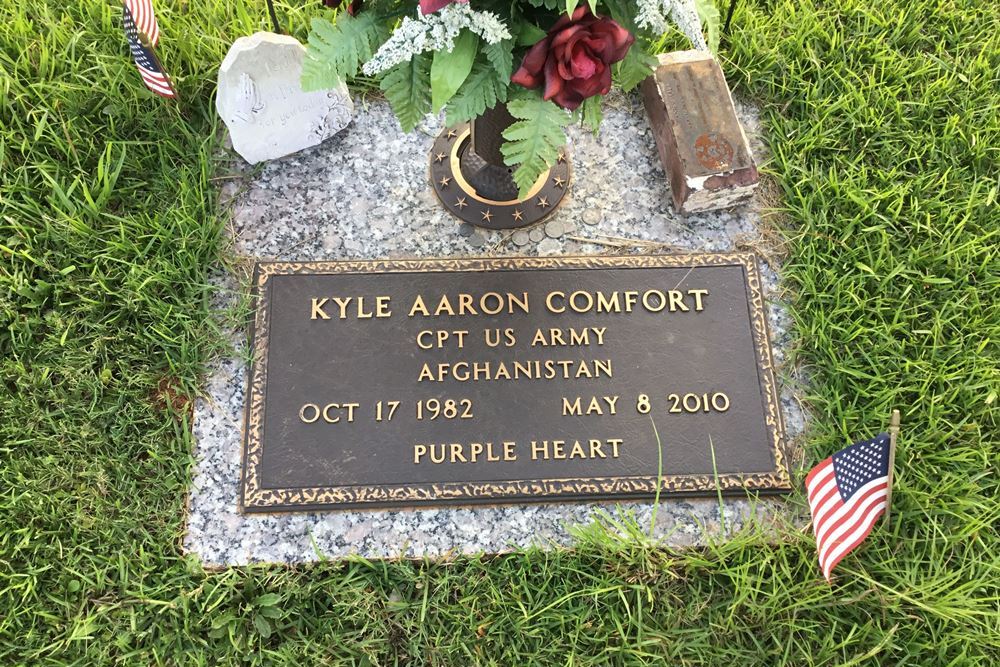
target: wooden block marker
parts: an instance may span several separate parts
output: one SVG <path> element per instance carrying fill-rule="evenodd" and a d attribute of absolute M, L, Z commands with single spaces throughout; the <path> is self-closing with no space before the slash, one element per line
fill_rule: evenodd
<path fill-rule="evenodd" d="M 675 208 L 682 213 L 710 210 L 734 206 L 748 199 L 758 184 L 759 177 L 746 137 L 738 121 L 730 91 L 719 65 L 710 54 L 699 51 L 682 51 L 659 55 L 659 68 L 642 84 L 643 98 L 660 156 L 671 187 Z"/>

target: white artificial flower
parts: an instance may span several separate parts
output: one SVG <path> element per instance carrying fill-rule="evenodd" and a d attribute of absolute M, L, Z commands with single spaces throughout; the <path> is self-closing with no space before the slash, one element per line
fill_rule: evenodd
<path fill-rule="evenodd" d="M 637 8 L 636 23 L 639 27 L 647 29 L 652 32 L 660 34 L 667 31 L 668 25 L 662 9 L 663 4 L 662 0 L 637 0 Z"/>
<path fill-rule="evenodd" d="M 462 29 L 468 28 L 491 45 L 512 37 L 507 28 L 498 16 L 490 12 L 472 10 L 467 4 L 451 4 L 436 13 L 425 15 L 418 14 L 418 18 L 405 17 L 400 25 L 374 55 L 361 69 L 366 76 L 374 76 L 427 51 L 451 51 L 454 47 L 454 40 Z"/>
<path fill-rule="evenodd" d="M 666 16 L 669 16 L 685 36 L 687 36 L 697 50 L 709 50 L 704 36 L 700 19 L 698 15 L 694 0 L 637 0 L 638 10 L 636 20 L 638 26 L 649 30 L 655 33 L 662 33 L 666 31 L 668 26 Z"/>

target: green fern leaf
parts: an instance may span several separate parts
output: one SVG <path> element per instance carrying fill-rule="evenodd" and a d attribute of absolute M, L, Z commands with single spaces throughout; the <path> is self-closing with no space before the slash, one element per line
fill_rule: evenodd
<path fill-rule="evenodd" d="M 381 81 L 380 86 L 405 132 L 411 131 L 431 110 L 430 68 L 431 60 L 427 54 L 421 54 L 413 57 L 410 61 L 404 62 L 389 70 Z"/>
<path fill-rule="evenodd" d="M 568 113 L 551 102 L 543 100 L 537 91 L 532 91 L 526 95 L 508 103 L 509 112 L 519 120 L 506 129 L 503 134 L 506 141 L 501 149 L 507 166 L 516 166 L 513 177 L 519 188 L 520 196 L 525 196 L 540 175 L 557 160 L 559 149 L 567 143 L 563 128 L 572 120 Z"/>
<path fill-rule="evenodd" d="M 625 58 L 614 68 L 615 82 L 623 91 L 627 92 L 632 90 L 648 77 L 652 75 L 658 61 L 655 57 L 648 54 L 636 45 L 632 45 Z"/>
<path fill-rule="evenodd" d="M 325 19 L 316 18 L 312 20 L 307 49 L 301 77 L 301 85 L 305 91 L 329 89 L 356 75 L 361 65 L 372 57 L 374 51 L 383 40 L 383 29 L 376 20 L 373 13 L 364 13 L 358 18 L 343 12 L 338 15 L 336 25 Z"/>
<path fill-rule="evenodd" d="M 585 99 L 574 115 L 574 120 L 579 120 L 580 123 L 587 125 L 596 136 L 603 118 L 603 111 L 602 107 L 603 97 L 598 95 Z"/>
<path fill-rule="evenodd" d="M 513 71 L 513 57 L 512 52 L 513 44 L 513 40 L 505 40 L 492 44 L 486 44 L 482 50 L 500 78 L 504 81 L 504 85 L 509 81 Z"/>
<path fill-rule="evenodd" d="M 446 124 L 450 126 L 475 118 L 488 109 L 492 108 L 499 102 L 505 102 L 507 98 L 507 86 L 506 79 L 501 79 L 492 66 L 482 62 L 477 62 L 470 74 L 454 97 L 450 101 L 447 107 Z"/>
<path fill-rule="evenodd" d="M 721 14 L 718 7 L 715 5 L 714 0 L 695 0 L 695 8 L 706 34 L 709 50 L 713 53 L 717 53 L 720 41 L 721 21 Z"/>
<path fill-rule="evenodd" d="M 528 0 L 530 4 L 536 7 L 543 7 L 550 10 L 563 10 L 566 6 L 566 0 Z"/>

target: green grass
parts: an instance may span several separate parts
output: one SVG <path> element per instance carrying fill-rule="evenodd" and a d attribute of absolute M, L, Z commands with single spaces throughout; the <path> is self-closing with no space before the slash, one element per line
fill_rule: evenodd
<path fill-rule="evenodd" d="M 741 4 L 725 66 L 735 85 L 762 107 L 774 160 L 768 166 L 784 198 L 781 211 L 800 362 L 813 377 L 808 402 L 817 417 L 806 444 L 809 463 L 882 426 L 891 407 L 902 408 L 904 422 L 892 523 L 841 564 L 836 585 L 822 583 L 809 535 L 791 532 L 777 545 L 751 535 L 704 550 L 671 553 L 585 530 L 577 550 L 434 563 L 352 562 L 205 572 L 178 550 L 192 451 L 182 398 L 196 393 L 206 360 L 222 345 L 208 318 L 206 275 L 223 260 L 223 222 L 216 211 L 218 126 L 211 108 L 215 70 L 232 38 L 266 26 L 263 1 L 159 1 L 164 61 L 179 82 L 181 103 L 162 102 L 143 91 L 123 45 L 116 2 L 21 0 L 0 6 L 0 664 L 159 665 L 282 664 L 574 665 L 643 664 L 788 665 L 818 664 L 988 665 L 1000 662 L 1000 508 L 998 426 L 1000 283 L 1000 12 L 984 0 L 784 0 Z M 299 36 L 315 3 L 302 1 L 289 20 Z M 163 406 L 166 386 L 179 409 Z"/>

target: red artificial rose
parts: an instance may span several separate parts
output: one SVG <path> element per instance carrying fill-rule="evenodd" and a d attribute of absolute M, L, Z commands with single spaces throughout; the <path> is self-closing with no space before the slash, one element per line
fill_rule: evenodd
<path fill-rule="evenodd" d="M 436 12 L 446 6 L 457 2 L 467 4 L 469 0 L 419 0 L 419 7 L 421 15 L 426 15 Z"/>
<path fill-rule="evenodd" d="M 553 25 L 545 38 L 534 45 L 525 56 L 520 67 L 511 78 L 513 82 L 532 89 L 544 84 L 544 99 L 553 101 L 563 108 L 574 111 L 587 97 L 608 94 L 612 82 L 611 65 L 622 60 L 634 42 L 634 36 L 612 19 L 605 17 L 595 17 L 586 5 L 576 8 L 571 17 L 564 15 Z"/>
<path fill-rule="evenodd" d="M 345 6 L 345 8 L 349 15 L 354 16 L 362 9 L 363 4 L 363 0 L 323 0 L 324 6 L 331 7 Z"/>

